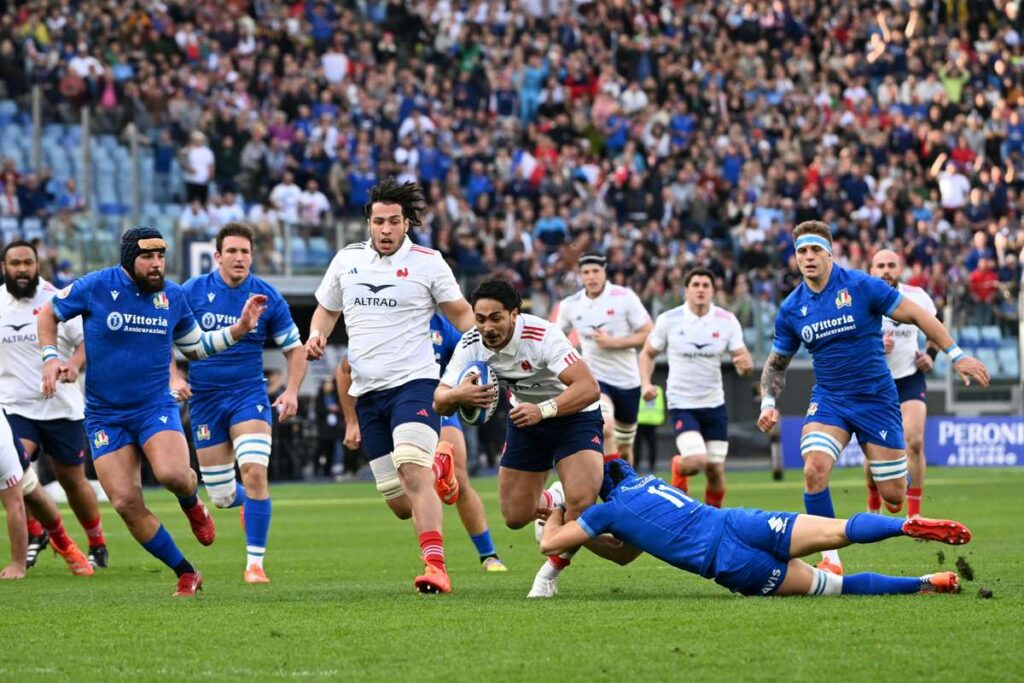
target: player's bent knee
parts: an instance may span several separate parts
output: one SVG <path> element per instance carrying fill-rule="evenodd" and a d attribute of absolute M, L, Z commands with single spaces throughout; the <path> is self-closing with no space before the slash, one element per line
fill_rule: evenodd
<path fill-rule="evenodd" d="M 503 507 L 501 511 L 504 522 L 509 529 L 517 530 L 523 528 L 535 520 L 535 512 L 530 512 L 515 510 L 510 510 Z"/>
<path fill-rule="evenodd" d="M 621 448 L 631 448 L 635 441 L 638 426 L 634 424 L 632 425 L 616 425 L 614 428 L 614 440 L 617 446 Z"/>
<path fill-rule="evenodd" d="M 265 468 L 269 466 L 269 461 L 272 450 L 272 438 L 270 434 L 252 433 L 239 435 L 232 442 L 237 462 L 241 465 L 252 464 L 261 466 Z"/>
<path fill-rule="evenodd" d="M 709 464 L 723 464 L 727 458 L 729 445 L 727 441 L 712 440 L 707 442 L 707 460 Z"/>
<path fill-rule="evenodd" d="M 813 575 L 810 588 L 807 592 L 808 595 L 823 596 L 840 595 L 842 592 L 843 577 L 839 575 L 816 568 L 812 568 Z"/>
<path fill-rule="evenodd" d="M 39 486 L 39 480 L 34 468 L 29 466 L 25 471 L 21 480 L 23 496 L 27 496 L 33 493 Z"/>
<path fill-rule="evenodd" d="M 404 491 L 392 456 L 389 454 L 370 461 L 370 467 L 374 477 L 377 490 L 394 510 L 395 508 L 391 501 L 404 495 Z"/>
<path fill-rule="evenodd" d="M 923 451 L 923 440 L 914 438 L 916 439 L 907 439 L 906 445 L 908 453 L 908 455 L 920 456 Z"/>

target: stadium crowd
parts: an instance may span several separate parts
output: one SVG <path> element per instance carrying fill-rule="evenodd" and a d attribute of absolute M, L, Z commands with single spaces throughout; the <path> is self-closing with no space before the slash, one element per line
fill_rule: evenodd
<path fill-rule="evenodd" d="M 24 102 L 32 85 L 42 85 L 47 116 L 75 123 L 79 106 L 92 106 L 98 131 L 118 133 L 134 121 L 152 147 L 159 201 L 181 203 L 181 234 L 208 236 L 226 221 L 247 215 L 270 246 L 282 220 L 315 234 L 334 218 L 359 215 L 370 187 L 388 173 L 429 187 L 429 213 L 413 239 L 441 250 L 465 279 L 500 270 L 546 302 L 579 287 L 575 261 L 586 248 L 606 251 L 612 280 L 634 288 L 654 315 L 680 303 L 682 272 L 691 265 L 709 266 L 719 277 L 718 299 L 749 327 L 758 313 L 770 321 L 776 305 L 799 281 L 789 232 L 796 222 L 819 217 L 833 227 L 838 263 L 862 268 L 876 249 L 889 244 L 906 257 L 909 283 L 926 288 L 940 305 L 957 291 L 979 305 L 972 314 L 982 324 L 1015 320 L 1024 209 L 1024 58 L 1020 3 L 984 0 L 696 2 L 477 0 L 317 2 L 140 0 L 119 1 L 25 0 L 4 3 L 0 20 L 0 75 L 6 97 Z M 57 215 L 82 209 L 76 188 L 48 183 L 45 172 L 3 168 L 0 216 Z M 181 164 L 184 187 L 168 183 L 175 160 Z"/>

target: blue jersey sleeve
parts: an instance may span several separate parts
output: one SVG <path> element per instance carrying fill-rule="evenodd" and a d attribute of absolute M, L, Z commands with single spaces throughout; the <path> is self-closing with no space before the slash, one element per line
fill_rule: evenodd
<path fill-rule="evenodd" d="M 615 519 L 615 507 L 614 503 L 598 503 L 586 509 L 577 520 L 583 530 L 592 538 L 609 532 Z"/>
<path fill-rule="evenodd" d="M 860 283 L 860 289 L 866 295 L 871 312 L 886 316 L 890 316 L 902 300 L 904 295 L 895 288 L 878 278 L 871 276 L 865 276 Z"/>
<path fill-rule="evenodd" d="M 445 363 L 450 359 L 462 338 L 462 334 L 448 319 L 441 316 L 441 320 L 443 325 L 443 346 Z"/>
<path fill-rule="evenodd" d="M 302 345 L 299 332 L 291 315 L 289 306 L 280 294 L 275 291 L 269 295 L 268 310 L 263 314 L 267 316 L 269 333 L 276 344 L 285 352 Z"/>
<path fill-rule="evenodd" d="M 98 276 L 95 271 L 77 280 L 55 294 L 51 301 L 51 306 L 56 316 L 60 321 L 65 322 L 77 316 L 88 314 L 92 287 Z"/>
<path fill-rule="evenodd" d="M 186 298 L 185 293 L 181 287 L 176 286 L 167 288 L 168 297 L 173 297 L 173 304 L 177 314 L 177 318 L 174 324 L 172 338 L 176 340 L 180 339 L 187 335 L 198 326 L 192 310 Z"/>
<path fill-rule="evenodd" d="M 800 348 L 801 340 L 791 323 L 788 308 L 784 305 L 776 316 L 774 338 L 772 352 L 785 356 L 794 356 Z"/>

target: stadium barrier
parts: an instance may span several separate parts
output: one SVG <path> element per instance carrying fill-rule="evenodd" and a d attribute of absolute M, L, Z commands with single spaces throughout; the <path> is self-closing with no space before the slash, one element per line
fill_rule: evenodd
<path fill-rule="evenodd" d="M 928 416 L 925 427 L 924 444 L 926 463 L 935 466 L 964 467 L 1024 467 L 1024 417 L 1016 416 L 963 417 L 941 416 Z M 800 437 L 803 417 L 783 417 L 781 427 L 781 433 L 784 468 L 802 468 L 803 464 L 800 454 Z M 837 463 L 838 467 L 861 467 L 863 460 L 863 453 L 855 437 L 841 455 Z"/>

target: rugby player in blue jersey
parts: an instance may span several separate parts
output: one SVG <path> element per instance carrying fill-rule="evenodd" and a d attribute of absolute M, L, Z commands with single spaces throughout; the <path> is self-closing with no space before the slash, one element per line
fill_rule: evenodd
<path fill-rule="evenodd" d="M 184 556 L 156 516 L 145 506 L 141 486 L 141 458 L 145 455 L 157 480 L 176 495 L 199 542 L 209 546 L 215 539 L 215 524 L 197 495 L 198 480 L 189 463 L 189 454 L 177 406 L 169 390 L 169 361 L 174 345 L 189 359 L 199 360 L 229 348 L 256 327 L 265 308 L 266 296 L 253 294 L 233 325 L 204 333 L 196 322 L 179 285 L 164 280 L 166 243 L 157 229 L 134 226 L 122 236 L 120 265 L 90 273 L 59 292 L 38 314 L 38 334 L 43 362 L 43 396 L 53 397 L 61 368 L 57 345 L 58 323 L 82 315 L 87 361 L 85 423 L 95 468 L 106 494 L 133 536 L 145 549 L 175 571 L 178 577 L 176 596 L 193 596 L 202 586 L 202 576 Z"/>
<path fill-rule="evenodd" d="M 718 509 L 699 502 L 653 475 L 640 477 L 624 459 L 609 459 L 606 463 L 601 493 L 602 503 L 586 508 L 577 520 L 565 523 L 561 509 L 554 510 L 546 522 L 540 550 L 552 556 L 583 544 L 600 555 L 624 565 L 645 552 L 680 569 L 710 579 L 732 591 L 749 596 L 790 595 L 878 595 L 926 592 L 958 592 L 960 578 L 951 571 L 912 577 L 895 577 L 866 572 L 844 576 L 813 567 L 798 558 L 815 552 L 903 536 L 958 545 L 969 542 L 971 535 L 966 526 L 952 520 L 904 519 L 859 512 L 847 520 L 787 512 L 770 512 L 748 509 Z"/>
<path fill-rule="evenodd" d="M 775 322 L 775 340 L 761 377 L 762 404 L 758 427 L 769 432 L 780 419 L 775 403 L 781 393 L 789 363 L 803 343 L 812 356 L 815 381 L 802 430 L 801 455 L 804 461 L 805 509 L 811 516 L 836 517 L 828 485 L 832 468 L 853 434 L 857 435 L 881 497 L 893 513 L 901 509 L 906 495 L 907 461 L 898 393 L 887 364 L 882 339 L 882 320 L 885 315 L 898 322 L 916 325 L 929 339 L 948 354 L 953 368 L 968 386 L 973 380 L 986 387 L 990 379 L 983 363 L 964 354 L 939 320 L 883 280 L 833 264 L 830 227 L 819 221 L 805 221 L 794 228 L 796 259 L 804 281 L 783 301 Z M 842 574 L 842 566 L 835 550 L 825 550 L 820 568 Z"/>
<path fill-rule="evenodd" d="M 281 348 L 287 360 L 288 375 L 286 389 L 273 404 L 283 422 L 296 414 L 298 389 L 306 373 L 306 360 L 299 333 L 284 298 L 273 287 L 251 273 L 254 232 L 243 223 L 227 223 L 216 236 L 215 271 L 189 280 L 181 287 L 201 329 L 210 331 L 235 322 L 250 295 L 259 294 L 267 298 L 267 309 L 256 328 L 228 350 L 213 357 L 190 364 L 187 383 L 178 378 L 172 388 L 189 401 L 191 427 L 203 481 L 211 501 L 218 509 L 243 506 L 247 561 L 243 578 L 246 583 L 270 583 L 263 568 L 271 515 L 271 504 L 268 487 L 268 468 L 272 447 L 272 414 L 263 373 L 263 349 L 268 338 Z M 236 481 L 235 460 L 241 473 L 242 483 Z M 176 364 L 172 364 L 172 375 L 176 375 Z"/>

